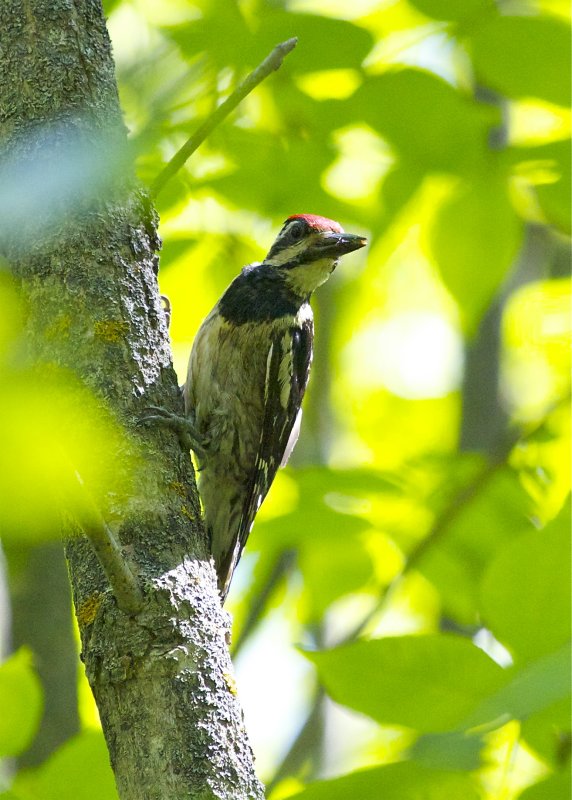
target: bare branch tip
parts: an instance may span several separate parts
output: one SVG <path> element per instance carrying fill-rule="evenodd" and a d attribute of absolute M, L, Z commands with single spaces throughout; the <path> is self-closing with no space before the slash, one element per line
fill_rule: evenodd
<path fill-rule="evenodd" d="M 281 65 L 284 59 L 296 46 L 298 42 L 298 37 L 293 37 L 278 44 L 271 53 L 270 58 L 277 58 L 277 64 L 275 68 L 278 69 Z"/>
<path fill-rule="evenodd" d="M 296 46 L 298 42 L 298 37 L 293 37 L 280 44 L 280 47 L 284 49 L 285 53 L 291 52 Z"/>

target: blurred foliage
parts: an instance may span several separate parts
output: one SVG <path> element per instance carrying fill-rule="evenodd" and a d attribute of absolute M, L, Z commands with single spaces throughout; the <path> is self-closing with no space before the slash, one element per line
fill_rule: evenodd
<path fill-rule="evenodd" d="M 293 464 L 279 475 L 254 529 L 231 591 L 240 692 L 262 779 L 269 781 L 271 798 L 457 798 L 563 800 L 570 794 L 569 591 L 569 416 L 570 52 L 569 8 L 559 0 L 467 0 L 457 3 L 434 0 L 167 0 L 106 1 L 122 102 L 140 177 L 146 184 L 247 72 L 279 41 L 297 35 L 300 44 L 281 67 L 220 126 L 158 198 L 163 242 L 160 283 L 173 304 L 173 356 L 182 381 L 194 332 L 240 266 L 263 257 L 283 219 L 294 212 L 319 212 L 370 238 L 368 250 L 347 259 L 316 299 L 317 351 L 302 433 Z M 3 534 L 28 536 L 53 528 L 62 489 L 67 496 L 70 464 L 80 471 L 99 502 L 114 488 L 98 471 L 108 440 L 119 435 L 106 415 L 86 431 L 73 410 L 80 388 L 62 374 L 31 375 L 20 350 L 18 300 L 4 273 L 0 273 L 0 424 L 6 457 L 0 470 Z M 93 707 L 83 684 L 82 715 L 86 730 L 35 771 L 18 774 L 4 797 L 113 798 L 114 794 Z M 469 413 L 463 379 L 466 352 L 483 341 L 483 321 L 497 314 L 497 339 L 487 344 L 487 360 L 500 371 L 495 405 L 511 426 L 494 451 L 459 452 L 459 435 Z M 16 750 L 25 746 L 40 709 L 28 662 L 21 654 L 1 668 L 22 683 L 11 703 L 31 692 L 29 723 Z M 334 699 L 325 703 L 322 734 L 308 733 L 316 695 L 316 681 Z M 48 398 L 38 425 L 38 379 Z M 96 401 L 81 396 L 99 420 Z"/>
<path fill-rule="evenodd" d="M 103 400 L 96 398 L 71 370 L 62 367 L 54 360 L 34 364 L 27 353 L 23 333 L 23 313 L 16 286 L 5 264 L 0 261 L 0 306 L 2 310 L 0 325 L 0 435 L 3 457 L 0 463 L 0 531 L 4 539 L 37 542 L 59 536 L 63 517 L 79 521 L 91 519 L 94 503 L 113 515 L 111 498 L 131 492 L 131 480 L 137 461 L 133 444 L 128 445 L 127 436 Z M 57 319 L 51 319 L 45 331 L 46 342 L 68 339 L 70 319 L 63 314 Z M 115 461 L 118 452 L 122 453 L 122 469 L 118 470 Z"/>
<path fill-rule="evenodd" d="M 21 650 L 14 654 L 0 666 L 0 706 L 2 710 L 0 721 L 0 756 L 15 756 L 22 752 L 29 744 L 35 733 L 42 711 L 42 690 L 32 664 L 31 653 Z"/>
<path fill-rule="evenodd" d="M 25 800 L 99 800 L 118 800 L 113 773 L 109 764 L 108 751 L 101 731 L 86 731 L 69 740 L 54 753 L 39 768 L 22 771 L 17 777 L 10 792 L 0 795 L 7 800 L 18 798 Z"/>

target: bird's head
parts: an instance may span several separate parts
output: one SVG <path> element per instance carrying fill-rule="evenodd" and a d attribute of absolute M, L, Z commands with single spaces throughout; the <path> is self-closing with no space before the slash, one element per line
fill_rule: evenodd
<path fill-rule="evenodd" d="M 335 268 L 341 256 L 365 246 L 368 240 L 359 235 L 345 233 L 338 223 L 324 217 L 307 214 L 297 214 L 287 219 L 263 262 L 281 272 L 287 285 L 293 292 L 301 297 L 307 297 L 319 286 L 324 283 Z"/>

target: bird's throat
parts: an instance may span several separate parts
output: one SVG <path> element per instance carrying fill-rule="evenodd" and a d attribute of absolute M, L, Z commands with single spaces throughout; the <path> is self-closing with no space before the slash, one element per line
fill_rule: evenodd
<path fill-rule="evenodd" d="M 308 263 L 302 263 L 284 271 L 284 281 L 289 290 L 301 298 L 309 297 L 314 290 L 324 283 L 325 283 L 337 265 L 337 260 L 330 258 L 325 258 L 312 261 Z"/>

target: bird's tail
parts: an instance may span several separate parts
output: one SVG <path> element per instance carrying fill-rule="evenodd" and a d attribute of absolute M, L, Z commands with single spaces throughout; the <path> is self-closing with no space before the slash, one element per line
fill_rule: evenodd
<path fill-rule="evenodd" d="M 227 595 L 234 570 L 240 558 L 243 547 L 239 535 L 239 530 L 244 502 L 244 491 L 243 487 L 220 481 L 205 481 L 203 475 L 199 486 L 205 512 L 205 522 L 210 540 L 211 552 L 213 556 L 217 573 L 219 590 L 223 603 Z"/>

